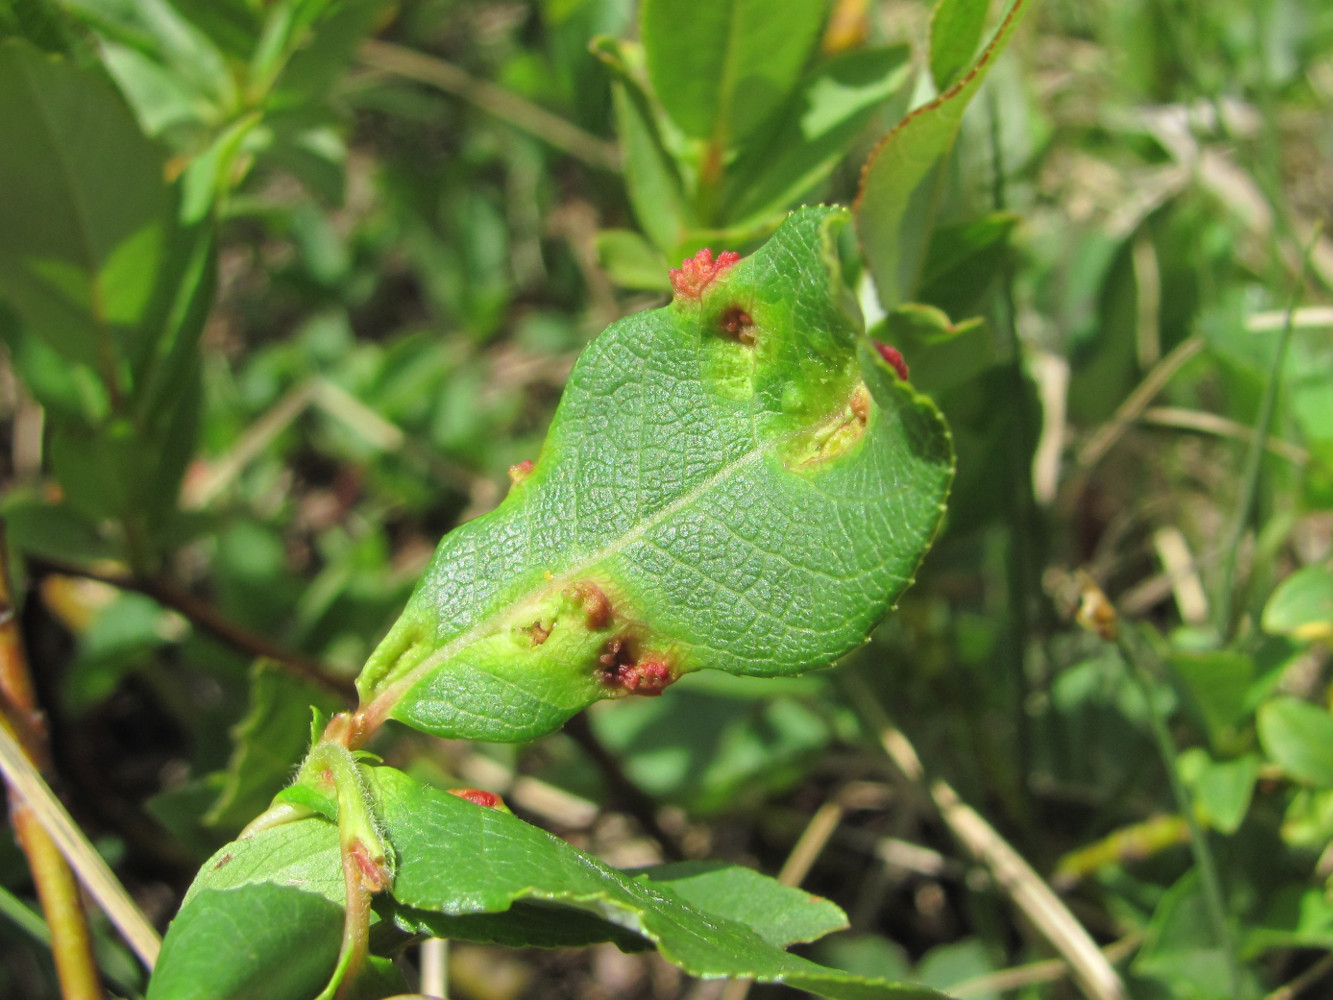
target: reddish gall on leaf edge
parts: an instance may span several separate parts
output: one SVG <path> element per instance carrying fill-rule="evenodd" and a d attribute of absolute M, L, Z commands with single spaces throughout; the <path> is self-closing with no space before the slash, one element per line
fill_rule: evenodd
<path fill-rule="evenodd" d="M 714 259 L 711 249 L 705 248 L 696 253 L 694 257 L 685 259 L 680 268 L 670 270 L 669 275 L 672 286 L 677 296 L 681 298 L 697 300 L 708 285 L 722 273 L 740 260 L 740 255 L 733 251 L 724 251 Z"/>
<path fill-rule="evenodd" d="M 897 349 L 889 345 L 876 341 L 874 343 L 879 354 L 897 373 L 901 380 L 908 381 L 909 377 L 909 368 L 902 355 Z"/>
<path fill-rule="evenodd" d="M 450 794 L 477 805 L 489 808 L 499 808 L 502 804 L 501 798 L 494 793 L 472 788 L 449 789 Z"/>

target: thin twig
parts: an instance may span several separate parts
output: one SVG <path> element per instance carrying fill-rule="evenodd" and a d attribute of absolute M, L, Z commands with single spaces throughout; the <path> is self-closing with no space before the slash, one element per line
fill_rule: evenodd
<path fill-rule="evenodd" d="M 34 566 L 41 571 L 100 581 L 120 590 L 142 594 L 181 614 L 195 626 L 227 645 L 249 655 L 271 659 L 286 671 L 336 694 L 350 704 L 355 704 L 356 693 L 353 681 L 332 675 L 322 663 L 280 645 L 232 620 L 208 602 L 198 597 L 167 577 L 142 578 L 123 573 L 110 572 L 44 558 L 33 560 Z"/>
<path fill-rule="evenodd" d="M 1302 295 L 1313 252 L 1322 232 L 1322 227 L 1318 225 L 1306 249 L 1298 275 L 1294 283 L 1287 312 L 1287 320 L 1279 336 L 1252 440 L 1246 456 L 1239 502 L 1222 549 L 1224 562 L 1214 605 L 1214 628 L 1221 639 L 1229 636 L 1232 623 L 1235 578 L 1241 541 L 1249 524 L 1258 493 L 1266 441 L 1269 437 L 1275 413 L 1288 348 L 1292 338 L 1295 309 Z"/>
<path fill-rule="evenodd" d="M 1122 980 L 1079 921 L 1032 868 L 984 818 L 964 802 L 949 784 L 941 779 L 929 779 L 913 745 L 888 717 L 871 688 L 853 668 L 842 674 L 851 691 L 851 701 L 875 731 L 886 754 L 911 785 L 927 794 L 952 832 L 977 860 L 988 868 L 996 882 L 1048 942 L 1065 958 L 1084 993 L 1095 1000 L 1125 1000 L 1126 994 Z"/>
<path fill-rule="evenodd" d="M 579 713 L 566 723 L 564 730 L 592 758 L 610 787 L 613 800 L 638 821 L 645 831 L 658 842 L 667 860 L 681 860 L 686 856 L 683 847 L 674 836 L 662 828 L 657 818 L 657 803 L 626 775 L 620 763 L 601 743 L 592 730 L 585 713 Z"/>
<path fill-rule="evenodd" d="M 498 117 L 598 169 L 614 171 L 619 170 L 620 156 L 614 144 L 593 135 L 539 106 L 499 86 L 472 76 L 458 67 L 439 58 L 386 42 L 373 39 L 363 42 L 358 54 L 360 61 L 370 68 L 426 83 L 471 103 L 482 110 Z"/>

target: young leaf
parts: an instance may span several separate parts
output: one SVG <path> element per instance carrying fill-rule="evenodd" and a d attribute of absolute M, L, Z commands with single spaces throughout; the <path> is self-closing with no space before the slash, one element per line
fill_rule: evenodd
<path fill-rule="evenodd" d="M 938 526 L 953 467 L 948 435 L 935 407 L 898 379 L 864 338 L 840 281 L 834 233 L 847 217 L 841 209 L 811 208 L 795 212 L 763 248 L 738 264 L 699 256 L 674 276 L 677 298 L 670 307 L 620 320 L 592 344 L 577 364 L 535 467 L 523 471 L 501 507 L 447 535 L 398 623 L 373 654 L 357 683 L 371 725 L 389 716 L 436 735 L 499 741 L 528 740 L 550 731 L 596 699 L 657 692 L 683 673 L 707 667 L 760 676 L 791 674 L 831 662 L 859 644 L 908 583 Z"/>
<path fill-rule="evenodd" d="M 940 91 L 946 89 L 964 68 L 970 64 L 982 37 L 990 4 L 989 0 L 938 0 L 932 13 L 930 36 L 930 70 L 936 86 Z"/>
<path fill-rule="evenodd" d="M 1291 697 L 1279 697 L 1264 703 L 1257 712 L 1257 728 L 1260 742 L 1268 756 L 1294 780 L 1322 788 L 1333 788 L 1333 718 L 1328 709 Z"/>
<path fill-rule="evenodd" d="M 400 858 L 392 892 L 396 900 L 420 911 L 433 911 L 453 916 L 503 912 L 524 899 L 594 915 L 653 941 L 665 957 L 691 975 L 741 977 L 781 983 L 836 998 L 939 998 L 932 990 L 869 980 L 820 966 L 782 951 L 780 943 L 834 929 L 836 907 L 819 901 L 814 916 L 772 912 L 812 907 L 809 896 L 751 874 L 737 875 L 735 869 L 705 870 L 704 866 L 674 866 L 633 874 L 613 870 L 553 836 L 502 811 L 477 806 L 442 791 L 425 787 L 393 769 L 381 767 L 369 772 L 388 838 Z M 756 899 L 728 895 L 727 887 L 761 892 Z"/>
<path fill-rule="evenodd" d="M 618 135 L 621 143 L 627 192 L 635 214 L 644 232 L 662 251 L 673 250 L 695 222 L 692 210 L 686 202 L 681 179 L 674 160 L 666 148 L 659 127 L 660 110 L 653 100 L 643 77 L 643 54 L 641 48 L 629 42 L 604 38 L 593 41 L 592 51 L 613 73 L 612 95 Z"/>
<path fill-rule="evenodd" d="M 1322 566 L 1307 566 L 1290 575 L 1275 590 L 1264 607 L 1262 621 L 1264 630 L 1270 634 L 1285 635 L 1304 641 L 1333 640 L 1333 569 Z"/>
<path fill-rule="evenodd" d="M 644 0 L 639 19 L 651 86 L 673 121 L 690 137 L 709 140 L 722 150 L 741 140 L 788 96 L 815 45 L 827 6 L 823 2 L 773 3 L 766 0 L 715 0 L 709 4 L 693 0 Z"/>
<path fill-rule="evenodd" d="M 967 105 L 979 90 L 992 64 L 1007 45 L 1028 5 L 1028 0 L 1013 0 L 991 41 L 959 81 L 930 102 L 913 111 L 885 136 L 866 163 L 855 208 L 856 222 L 864 254 L 885 308 L 895 307 L 912 293 L 917 254 L 903 254 L 901 224 L 914 192 L 952 145 Z"/>
<path fill-rule="evenodd" d="M 781 114 L 773 115 L 763 129 L 755 133 L 726 172 L 720 204 L 723 221 L 734 226 L 753 225 L 781 212 L 829 175 L 846 153 L 849 146 L 891 98 L 898 94 L 911 77 L 910 49 L 905 45 L 854 51 L 824 62 L 800 84 Z"/>

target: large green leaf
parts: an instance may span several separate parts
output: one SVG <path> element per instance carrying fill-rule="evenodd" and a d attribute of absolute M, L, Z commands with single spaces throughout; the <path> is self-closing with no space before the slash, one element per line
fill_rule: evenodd
<path fill-rule="evenodd" d="M 674 122 L 687 134 L 725 149 L 744 137 L 783 102 L 795 84 L 815 44 L 827 4 L 813 0 L 775 4 L 767 0 L 715 0 L 709 4 L 691 0 L 643 0 L 639 24 L 653 90 Z"/>
<path fill-rule="evenodd" d="M 106 381 L 116 382 L 122 357 L 138 353 L 153 324 L 148 321 L 163 295 L 158 273 L 167 267 L 172 243 L 174 212 L 172 196 L 163 179 L 164 156 L 144 138 L 118 97 L 92 75 L 60 59 L 48 58 L 22 42 L 0 44 L 0 117 L 6 132 L 0 147 L 0 263 L 0 292 L 27 328 L 70 360 L 90 366 Z"/>
<path fill-rule="evenodd" d="M 336 826 L 318 817 L 278 826 L 226 846 L 206 862 L 169 929 L 147 993 L 148 1000 L 239 1000 L 246 997 L 292 1000 L 315 995 L 330 977 L 338 951 L 346 898 Z"/>
<path fill-rule="evenodd" d="M 447 535 L 398 623 L 371 657 L 358 682 L 372 724 L 388 716 L 437 735 L 503 741 L 524 740 L 546 733 L 595 700 L 636 692 L 653 694 L 685 672 L 711 667 L 737 674 L 781 676 L 828 664 L 861 643 L 909 582 L 939 524 L 953 464 L 947 432 L 935 406 L 898 379 L 865 338 L 840 279 L 835 244 L 845 210 L 812 207 L 796 212 L 754 256 L 715 271 L 691 260 L 672 306 L 621 320 L 590 345 L 575 368 L 538 461 L 497 510 Z"/>
<path fill-rule="evenodd" d="M 930 231 L 928 226 L 915 233 L 906 233 L 902 224 L 915 193 L 953 143 L 968 104 L 980 88 L 996 58 L 1004 50 L 1029 4 L 1027 0 L 1013 0 L 991 41 L 961 77 L 935 99 L 909 113 L 880 143 L 865 165 L 855 211 L 862 248 L 884 306 L 891 309 L 911 294 L 922 255 L 919 249 Z"/>
<path fill-rule="evenodd" d="M 789 944 L 812 940 L 845 926 L 846 918 L 835 905 L 747 870 L 728 865 L 691 863 L 619 872 L 503 810 L 487 808 L 421 784 L 391 767 L 362 768 L 385 836 L 398 860 L 391 890 L 376 906 L 400 931 L 519 946 L 573 946 L 609 941 L 630 952 L 653 947 L 692 976 L 757 978 L 847 1000 L 932 1000 L 940 996 L 929 989 L 893 984 L 819 966 L 782 950 Z M 297 1000 L 315 994 L 333 969 L 345 899 L 336 825 L 320 816 L 276 826 L 222 848 L 203 866 L 169 931 L 148 994 L 150 1000 L 232 1000 L 261 995 L 268 1000 Z M 405 939 L 384 922 L 372 928 L 372 947 L 382 953 L 394 951 Z"/>
<path fill-rule="evenodd" d="M 787 984 L 829 997 L 935 998 L 933 990 L 874 981 L 820 966 L 781 950 L 781 945 L 826 933 L 843 923 L 835 906 L 733 868 L 709 869 L 703 866 L 665 866 L 635 874 L 616 871 L 506 812 L 478 806 L 447 793 L 420 785 L 393 769 L 377 768 L 370 774 L 387 835 L 400 859 L 392 892 L 399 904 L 452 916 L 505 912 L 520 901 L 577 911 L 576 915 L 591 915 L 652 941 L 666 958 L 693 976 L 742 977 Z M 522 916 L 531 920 L 532 907 Z"/>

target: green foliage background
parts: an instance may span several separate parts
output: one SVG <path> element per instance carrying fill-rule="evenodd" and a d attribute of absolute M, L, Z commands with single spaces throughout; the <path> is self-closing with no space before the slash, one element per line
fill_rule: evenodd
<path fill-rule="evenodd" d="M 1310 240 L 1310 224 L 1333 213 L 1333 15 L 1315 0 L 1041 3 L 982 81 L 958 76 L 1001 13 L 966 1 L 938 5 L 955 45 L 930 44 L 931 6 L 914 2 L 806 4 L 774 39 L 761 4 L 734 4 L 760 59 L 665 40 L 719 27 L 671 22 L 672 3 L 643 3 L 643 50 L 629 0 L 356 3 L 18 1 L 0 10 L 0 124 L 36 134 L 76 103 L 86 127 L 0 154 L 0 331 L 7 345 L 0 408 L 8 445 L 1 513 L 66 800 L 153 919 L 164 925 L 198 865 L 267 803 L 305 749 L 311 703 L 334 709 L 339 693 L 256 657 L 256 640 L 347 685 L 404 604 L 441 534 L 498 503 L 509 466 L 534 456 L 577 351 L 612 319 L 665 301 L 666 269 L 701 247 L 750 251 L 796 201 L 854 201 L 862 162 L 905 111 L 956 83 L 976 90 L 948 156 L 904 163 L 919 185 L 891 190 L 902 225 L 872 234 L 873 180 L 859 220 L 876 297 L 849 236 L 843 259 L 864 310 L 950 417 L 960 464 L 945 533 L 894 617 L 840 671 L 766 682 L 701 673 L 661 697 L 604 706 L 573 731 L 518 748 L 396 738 L 375 749 L 421 780 L 505 791 L 514 810 L 620 864 L 648 863 L 661 849 L 633 818 L 649 812 L 684 853 L 779 870 L 817 807 L 837 802 L 842 819 L 803 884 L 844 906 L 853 928 L 806 951 L 824 963 L 977 996 L 1076 996 L 1066 978 L 1000 991 L 988 973 L 1050 957 L 1050 947 L 883 758 L 845 686 L 849 669 L 868 682 L 936 775 L 947 778 L 1058 889 L 1140 997 L 1235 996 L 1151 720 L 1166 719 L 1177 771 L 1216 857 L 1243 995 L 1260 996 L 1321 963 L 1333 944 L 1327 848 L 1333 834 L 1329 650 L 1333 578 L 1333 243 Z M 543 995 L 679 996 L 694 988 L 673 971 L 613 949 L 512 954 L 473 944 L 454 949 L 455 991 L 483 1000 Z M 1082 566 L 1118 605 L 1150 676 L 1139 686 L 1119 651 L 1071 622 Z M 9 920 L 0 922 L 0 991 L 54 996 L 47 953 Z M 30 899 L 22 856 L 5 840 L 0 857 L 7 912 Z M 103 927 L 103 969 L 131 996 L 143 977 Z M 1275 391 L 1267 457 L 1248 478 L 1245 451 L 1269 390 Z M 89 314 L 98 320 L 67 343 L 36 336 L 44 321 Z M 94 83 L 73 89 L 30 49 L 60 54 Z M 14 261 L 51 246 L 40 282 Z M 72 226 L 92 235 L 76 258 L 59 257 Z M 672 76 L 686 57 L 716 62 L 705 76 Z M 1280 311 L 1303 306 L 1288 339 Z"/>

